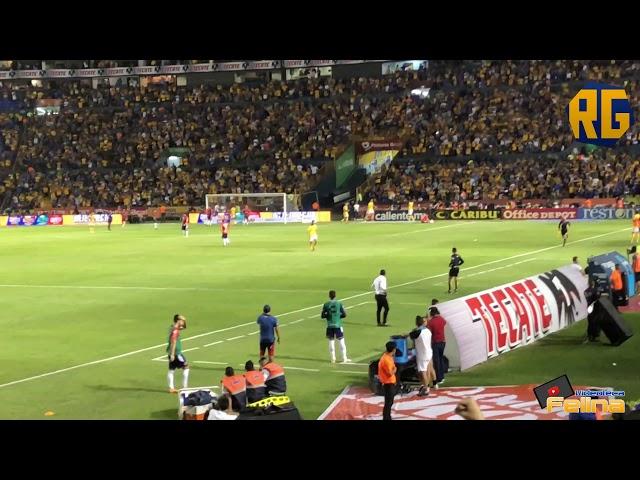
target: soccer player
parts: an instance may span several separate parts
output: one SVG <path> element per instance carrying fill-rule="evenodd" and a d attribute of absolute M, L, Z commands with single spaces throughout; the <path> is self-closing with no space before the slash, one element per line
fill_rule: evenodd
<path fill-rule="evenodd" d="M 455 287 L 453 292 L 456 293 L 458 288 L 458 280 L 459 268 L 464 262 L 461 256 L 458 255 L 456 248 L 452 248 L 452 253 L 449 265 L 450 269 L 449 273 L 448 286 L 448 293 L 451 294 L 451 282 L 453 278 Z"/>
<path fill-rule="evenodd" d="M 278 327 L 278 319 L 270 314 L 271 309 L 269 305 L 265 305 L 263 308 L 263 313 L 257 318 L 257 323 L 260 327 L 260 357 L 264 357 L 266 351 L 268 354 L 268 358 L 269 362 L 272 362 L 275 355 L 275 340 L 277 335 L 277 342 L 280 343 L 280 335 Z"/>
<path fill-rule="evenodd" d="M 318 241 L 317 229 L 317 225 L 315 224 L 315 220 L 311 220 L 311 224 L 307 229 L 307 231 L 309 235 L 309 242 L 311 251 L 315 251 L 316 246 Z"/>
<path fill-rule="evenodd" d="M 205 212 L 206 213 L 207 223 L 210 227 L 213 223 L 213 212 L 211 208 L 209 207 L 208 207 Z"/>
<path fill-rule="evenodd" d="M 638 241 L 640 237 L 640 214 L 636 213 L 633 217 L 632 223 L 633 227 L 631 242 L 633 244 L 634 240 L 638 245 Z"/>
<path fill-rule="evenodd" d="M 231 220 L 235 222 L 236 208 L 235 206 L 232 206 L 230 210 L 230 216 Z"/>
<path fill-rule="evenodd" d="M 89 216 L 90 233 L 94 233 L 95 232 L 96 218 L 94 213 L 92 211 Z"/>
<path fill-rule="evenodd" d="M 365 221 L 373 221 L 374 217 L 374 213 L 375 207 L 373 200 L 374 199 L 370 199 L 367 206 L 367 210 L 366 214 Z"/>
<path fill-rule="evenodd" d="M 226 246 L 230 244 L 230 239 L 228 238 L 229 234 L 230 224 L 225 222 L 221 224 L 221 231 L 223 243 L 223 246 Z"/>
<path fill-rule="evenodd" d="M 250 211 L 248 206 L 246 204 L 243 211 L 243 224 L 248 224 L 249 222 L 249 217 Z"/>
<path fill-rule="evenodd" d="M 563 239 L 563 248 L 566 244 L 566 242 L 568 238 L 568 228 L 570 224 L 566 219 L 561 219 L 558 226 L 558 230 L 559 230 Z"/>
<path fill-rule="evenodd" d="M 108 219 L 107 217 L 108 223 L 108 230 L 111 231 L 111 226 L 113 218 L 111 212 L 108 213 Z"/>
<path fill-rule="evenodd" d="M 154 224 L 154 229 L 158 229 L 158 224 L 159 220 L 161 217 L 160 209 L 158 207 L 156 210 L 155 208 L 153 212 Z"/>
<path fill-rule="evenodd" d="M 359 212 L 360 206 L 357 200 L 356 201 L 353 206 L 353 216 L 354 220 L 357 220 L 359 217 Z"/>
<path fill-rule="evenodd" d="M 173 320 L 173 324 L 170 328 L 167 349 L 169 364 L 168 377 L 169 393 L 177 393 L 174 383 L 174 374 L 176 369 L 183 369 L 183 388 L 188 388 L 189 367 L 187 361 L 182 352 L 182 345 L 180 337 L 181 331 L 187 328 L 186 322 L 186 318 L 180 314 L 176 314 Z"/>
<path fill-rule="evenodd" d="M 126 223 L 127 223 L 128 217 L 129 216 L 128 211 L 123 211 L 122 214 L 122 227 L 125 227 Z"/>
<path fill-rule="evenodd" d="M 336 291 L 332 290 L 329 293 L 329 301 L 324 304 L 321 313 L 321 318 L 326 319 L 327 323 L 326 336 L 329 342 L 329 348 L 331 363 L 336 363 L 335 348 L 335 339 L 338 339 L 342 355 L 343 363 L 351 362 L 347 355 L 346 343 L 345 343 L 342 323 L 342 319 L 346 317 L 346 313 L 341 302 L 335 299 L 336 295 Z"/>
<path fill-rule="evenodd" d="M 413 213 L 414 211 L 414 201 L 409 201 L 408 204 L 408 213 L 407 218 L 409 221 L 413 221 L 414 219 Z"/>
<path fill-rule="evenodd" d="M 348 223 L 349 219 L 349 206 L 348 202 L 345 202 L 343 205 L 343 217 L 342 221 L 346 223 Z"/>
<path fill-rule="evenodd" d="M 186 213 L 182 215 L 181 227 L 183 232 L 184 232 L 185 237 L 188 237 L 189 233 L 189 217 L 188 213 Z"/>

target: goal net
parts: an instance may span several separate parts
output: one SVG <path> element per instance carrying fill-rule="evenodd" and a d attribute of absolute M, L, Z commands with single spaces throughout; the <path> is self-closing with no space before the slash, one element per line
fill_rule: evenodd
<path fill-rule="evenodd" d="M 231 193 L 227 194 L 206 194 L 205 203 L 207 209 L 211 208 L 214 219 L 218 216 L 228 213 L 232 214 L 236 221 L 240 219 L 251 222 L 279 222 L 286 223 L 290 220 L 292 212 L 298 212 L 300 208 L 300 195 L 296 194 L 276 193 L 260 193 L 244 194 Z"/>

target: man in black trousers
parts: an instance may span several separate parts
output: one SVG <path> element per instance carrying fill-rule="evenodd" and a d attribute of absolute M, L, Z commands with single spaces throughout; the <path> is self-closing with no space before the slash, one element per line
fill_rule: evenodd
<path fill-rule="evenodd" d="M 389 309 L 387 298 L 387 284 L 386 273 L 384 269 L 382 269 L 379 276 L 375 278 L 372 284 L 375 292 L 375 298 L 377 306 L 376 317 L 378 326 L 386 326 Z M 383 321 L 381 324 L 380 313 L 384 309 Z"/>
<path fill-rule="evenodd" d="M 394 402 L 394 398 L 397 391 L 397 380 L 396 376 L 397 368 L 395 364 L 396 343 L 390 341 L 385 344 L 385 352 L 380 359 L 378 363 L 378 377 L 383 387 L 384 395 L 383 420 L 392 420 L 391 415 L 391 409 Z"/>

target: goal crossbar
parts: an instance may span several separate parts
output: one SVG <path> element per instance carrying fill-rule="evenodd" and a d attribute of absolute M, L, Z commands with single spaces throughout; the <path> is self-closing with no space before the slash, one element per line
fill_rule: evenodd
<path fill-rule="evenodd" d="M 205 199 L 205 203 L 207 210 L 211 205 L 215 204 L 215 201 L 210 201 L 216 198 L 225 199 L 231 199 L 254 198 L 282 198 L 283 222 L 287 224 L 287 215 L 288 211 L 287 204 L 287 193 L 220 193 L 218 194 L 206 194 Z"/>

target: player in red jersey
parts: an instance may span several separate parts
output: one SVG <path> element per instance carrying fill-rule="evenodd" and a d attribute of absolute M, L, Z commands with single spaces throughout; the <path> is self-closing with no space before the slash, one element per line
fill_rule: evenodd
<path fill-rule="evenodd" d="M 182 215 L 182 220 L 181 224 L 182 226 L 182 230 L 187 238 L 189 234 L 189 217 L 188 213 L 186 213 Z"/>
<path fill-rule="evenodd" d="M 250 210 L 247 204 L 244 208 L 243 211 L 243 224 L 248 224 L 249 222 L 249 218 Z"/>
<path fill-rule="evenodd" d="M 210 227 L 213 223 L 213 219 L 212 218 L 213 212 L 211 208 L 210 207 L 206 209 L 206 214 L 208 225 L 210 225 Z"/>
<path fill-rule="evenodd" d="M 223 246 L 226 246 L 230 244 L 230 241 L 228 237 L 229 236 L 230 224 L 226 222 L 225 222 L 221 224 L 221 229 L 223 244 Z"/>

